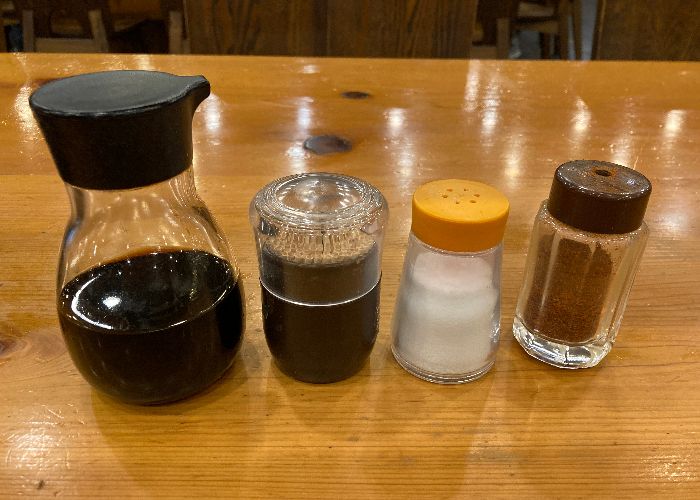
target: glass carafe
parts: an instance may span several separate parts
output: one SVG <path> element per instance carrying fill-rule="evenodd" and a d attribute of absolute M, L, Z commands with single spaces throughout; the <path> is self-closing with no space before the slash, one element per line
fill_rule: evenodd
<path fill-rule="evenodd" d="M 180 77 L 158 72 L 120 71 L 81 75 L 49 83 L 34 93 L 29 100 L 67 189 L 72 208 L 60 253 L 57 282 L 57 305 L 60 324 L 69 353 L 82 375 L 96 388 L 126 402 L 151 405 L 177 400 L 198 392 L 219 378 L 231 365 L 242 338 L 245 322 L 244 298 L 238 270 L 224 236 L 196 191 L 192 166 L 191 119 L 198 104 L 209 95 L 209 83 L 202 77 Z"/>

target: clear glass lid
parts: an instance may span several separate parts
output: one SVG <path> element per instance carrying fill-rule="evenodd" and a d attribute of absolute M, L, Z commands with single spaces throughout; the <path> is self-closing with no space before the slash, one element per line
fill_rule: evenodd
<path fill-rule="evenodd" d="M 387 210 L 386 201 L 378 189 L 362 180 L 351 176 L 329 173 L 306 173 L 278 179 L 264 187 L 254 198 L 253 207 L 262 221 L 273 226 L 282 226 L 288 231 L 311 232 L 315 231 L 342 230 L 362 227 L 377 221 L 381 227 L 385 223 Z"/>

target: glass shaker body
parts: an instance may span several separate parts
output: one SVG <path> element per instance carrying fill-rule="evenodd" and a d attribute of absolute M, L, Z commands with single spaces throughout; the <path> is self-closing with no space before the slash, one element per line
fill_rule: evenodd
<path fill-rule="evenodd" d="M 344 379 L 359 371 L 369 355 L 378 333 L 382 246 L 389 211 L 386 202 L 378 190 L 360 179 L 344 175 L 327 173 L 308 173 L 277 179 L 260 190 L 251 203 L 250 218 L 257 242 L 262 298 L 263 325 L 268 346 L 277 364 L 283 372 L 301 381 L 315 383 L 329 383 Z"/>
<path fill-rule="evenodd" d="M 509 209 L 508 199 L 492 187 L 478 182 L 456 179 L 446 179 L 427 183 L 419 187 L 413 195 L 412 222 L 392 327 L 392 352 L 398 363 L 411 374 L 431 382 L 449 384 L 469 382 L 484 375 L 494 363 L 500 334 L 500 278 L 502 255 L 502 240 Z"/>
<path fill-rule="evenodd" d="M 513 330 L 515 337 L 528 353 L 541 360 L 553 365 L 566 368 L 582 368 L 595 366 L 608 354 L 615 340 L 649 233 L 647 225 L 643 223 L 636 231 L 615 235 L 586 232 L 563 223 L 550 214 L 545 200 L 536 217 L 531 238 L 523 285 L 518 298 Z"/>
<path fill-rule="evenodd" d="M 529 355 L 561 368 L 583 368 L 595 366 L 607 355 L 615 341 L 633 282 L 649 233 L 648 227 L 642 219 L 651 190 L 650 182 L 638 172 L 611 163 L 580 160 L 564 164 L 557 169 L 549 199 L 543 202 L 535 219 L 522 288 L 518 299 L 513 328 L 514 336 Z"/>
<path fill-rule="evenodd" d="M 500 329 L 500 274 L 502 255 L 502 244 L 480 252 L 449 252 L 427 245 L 410 232 L 394 316 L 392 353 L 401 366 L 419 378 L 438 383 L 457 383 L 471 381 L 485 374 L 494 363 L 498 345 Z"/>
<path fill-rule="evenodd" d="M 65 183 L 72 209 L 61 247 L 57 276 L 57 309 L 64 340 L 77 369 L 90 384 L 105 393 L 131 404 L 157 404 L 177 400 L 198 392 L 219 378 L 231 365 L 243 334 L 245 313 L 239 273 L 223 234 L 196 191 L 192 166 L 191 122 L 195 107 L 209 94 L 209 83 L 202 77 L 184 77 L 148 71 L 117 71 L 81 75 L 52 82 L 35 91 L 29 102 L 47 141 L 60 175 Z"/>

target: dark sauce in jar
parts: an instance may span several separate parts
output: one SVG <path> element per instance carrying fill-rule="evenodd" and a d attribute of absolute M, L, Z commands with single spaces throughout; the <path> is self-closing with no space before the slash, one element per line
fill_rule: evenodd
<path fill-rule="evenodd" d="M 358 298 L 340 304 L 324 305 L 295 303 L 272 294 L 261 282 L 263 318 L 266 341 L 280 369 L 297 380 L 313 383 L 330 383 L 345 379 L 353 375 L 363 366 L 373 347 L 378 333 L 380 281 L 370 291 Z"/>
<path fill-rule="evenodd" d="M 123 401 L 140 404 L 156 404 L 178 400 L 200 391 L 222 376 L 231 365 L 240 344 L 245 325 L 245 305 L 242 287 L 227 261 L 207 252 L 196 250 L 177 250 L 137 255 L 93 268 L 75 277 L 63 287 L 58 298 L 59 318 L 67 348 L 80 373 L 96 388 Z"/>
<path fill-rule="evenodd" d="M 294 251 L 283 253 L 280 249 L 269 246 L 263 248 L 261 254 L 262 267 L 266 282 L 261 281 L 263 324 L 267 343 L 275 360 L 282 371 L 300 381 L 315 383 L 330 383 L 348 378 L 360 369 L 370 354 L 378 334 L 380 281 L 375 282 L 380 262 L 379 249 L 368 237 L 366 243 L 348 254 L 329 255 L 327 260 L 319 262 L 304 262 L 304 255 Z"/>

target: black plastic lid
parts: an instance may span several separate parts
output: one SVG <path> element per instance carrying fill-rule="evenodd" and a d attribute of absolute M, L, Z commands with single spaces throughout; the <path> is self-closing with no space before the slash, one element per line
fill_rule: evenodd
<path fill-rule="evenodd" d="M 128 70 L 90 73 L 53 81 L 37 89 L 29 98 L 30 106 L 48 144 L 60 175 L 65 182 L 85 189 L 126 189 L 144 186 L 172 178 L 188 168 L 192 161 L 192 119 L 195 109 L 210 93 L 210 83 L 202 76 L 178 76 L 161 72 Z"/>
<path fill-rule="evenodd" d="M 548 201 L 547 207 L 552 216 L 569 225 L 588 232 L 611 234 L 619 234 L 634 231 L 641 226 L 651 191 L 651 183 L 644 175 L 632 169 L 613 163 L 589 160 L 575 160 L 563 164 L 556 169 Z"/>

